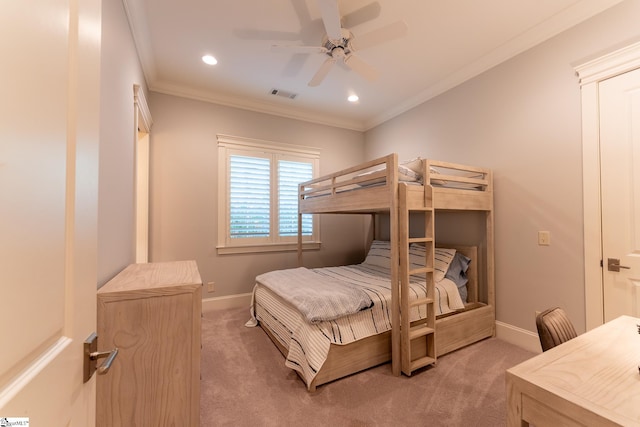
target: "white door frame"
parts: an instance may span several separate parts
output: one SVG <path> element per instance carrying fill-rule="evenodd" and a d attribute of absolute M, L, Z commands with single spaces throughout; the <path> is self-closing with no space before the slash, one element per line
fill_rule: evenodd
<path fill-rule="evenodd" d="M 640 41 L 574 67 L 580 79 L 582 98 L 583 175 L 584 254 L 586 330 L 590 330 L 604 323 L 603 289 L 602 246 L 600 160 L 599 115 L 599 101 L 598 97 L 599 83 L 609 78 L 640 68 Z"/>
<path fill-rule="evenodd" d="M 149 166 L 149 136 L 153 122 L 151 116 L 143 91 L 140 85 L 134 84 L 133 88 L 134 92 L 134 133 L 135 155 L 135 233 L 134 239 L 135 245 L 134 252 L 136 255 L 136 263 L 144 263 L 148 262 L 149 226 L 149 175 L 150 171 Z"/>

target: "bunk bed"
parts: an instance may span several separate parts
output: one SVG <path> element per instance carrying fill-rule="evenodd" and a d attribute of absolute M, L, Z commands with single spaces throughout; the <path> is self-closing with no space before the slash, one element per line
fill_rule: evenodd
<path fill-rule="evenodd" d="M 259 324 L 287 359 L 287 365 L 295 369 L 311 391 L 320 385 L 391 360 L 393 375 L 411 375 L 413 371 L 436 363 L 437 357 L 495 334 L 495 304 L 493 248 L 493 192 L 491 170 L 453 163 L 422 159 L 400 163 L 397 154 L 392 154 L 299 184 L 299 230 L 303 214 L 354 214 L 389 215 L 388 269 L 384 272 L 389 290 L 388 300 L 374 302 L 374 307 L 358 306 L 355 311 L 341 318 L 310 323 L 291 303 L 260 284 L 265 279 L 258 276 L 252 307 L 255 324 Z M 475 246 L 465 245 L 436 244 L 434 236 L 435 213 L 439 211 L 477 211 L 485 214 L 484 240 Z M 437 251 L 448 247 L 470 260 L 465 289 L 468 297 L 460 304 L 441 310 L 444 279 L 438 275 Z M 378 333 L 344 339 L 339 322 L 346 322 L 343 330 L 361 330 L 360 319 L 387 316 L 389 330 L 385 329 Z M 327 273 L 315 268 L 322 275 L 343 278 L 343 272 L 327 269 Z M 302 265 L 302 236 L 298 235 L 298 265 Z M 346 266 L 357 272 L 370 267 L 366 260 L 361 266 Z M 411 225 L 416 215 L 424 220 L 419 226 Z M 298 280 L 312 286 L 316 285 L 305 277 Z M 325 337 L 319 341 L 311 337 L 314 333 Z M 321 347 L 319 357 L 314 352 L 316 347 Z M 416 282 L 423 291 L 415 291 Z M 376 309 L 384 311 L 384 315 L 376 314 Z M 369 283 L 378 279 L 362 280 Z"/>

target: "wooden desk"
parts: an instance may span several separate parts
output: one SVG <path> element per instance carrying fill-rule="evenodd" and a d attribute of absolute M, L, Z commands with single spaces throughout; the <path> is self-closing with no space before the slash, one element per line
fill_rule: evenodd
<path fill-rule="evenodd" d="M 526 426 L 530 423 L 537 427 L 552 426 L 640 426 L 640 376 L 638 366 L 640 362 L 640 336 L 636 325 L 640 323 L 640 319 L 627 316 L 622 316 L 578 337 L 507 370 L 506 379 L 508 412 L 507 426 Z"/>

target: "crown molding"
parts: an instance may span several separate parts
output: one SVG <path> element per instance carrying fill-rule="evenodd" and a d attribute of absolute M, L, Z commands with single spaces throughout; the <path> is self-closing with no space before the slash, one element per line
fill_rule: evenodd
<path fill-rule="evenodd" d="M 287 118 L 362 132 L 369 130 L 418 106 L 517 55 L 586 20 L 624 0 L 581 0 L 542 23 L 531 28 L 467 66 L 460 69 L 409 99 L 393 106 L 367 120 L 360 120 L 312 111 L 303 111 L 298 107 L 289 107 L 252 99 L 207 91 L 198 91 L 184 86 L 158 81 L 156 69 L 143 2 L 128 0 L 122 0 L 141 65 L 149 90 L 156 92 Z"/>
<path fill-rule="evenodd" d="M 136 50 L 147 84 L 156 80 L 157 76 L 155 61 L 153 55 L 152 43 L 149 37 L 149 31 L 146 16 L 146 10 L 142 1 L 122 0 L 123 5 Z"/>
<path fill-rule="evenodd" d="M 317 124 L 357 131 L 362 132 L 366 130 L 362 121 L 348 119 L 343 117 L 302 110 L 298 107 L 286 107 L 256 100 L 217 93 L 209 91 L 195 90 L 191 88 L 183 86 L 160 82 L 157 82 L 149 87 L 150 90 L 159 93 L 191 99 L 265 114 L 309 122 Z"/>

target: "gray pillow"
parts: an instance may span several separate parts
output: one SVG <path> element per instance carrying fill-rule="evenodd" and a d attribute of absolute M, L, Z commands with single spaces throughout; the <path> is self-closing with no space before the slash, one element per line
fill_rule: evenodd
<path fill-rule="evenodd" d="M 456 251 L 454 256 L 445 275 L 445 277 L 453 281 L 457 286 L 463 301 L 466 302 L 468 297 L 466 285 L 468 281 L 466 272 L 467 272 L 471 259 Z"/>

